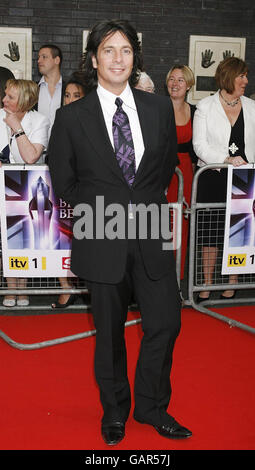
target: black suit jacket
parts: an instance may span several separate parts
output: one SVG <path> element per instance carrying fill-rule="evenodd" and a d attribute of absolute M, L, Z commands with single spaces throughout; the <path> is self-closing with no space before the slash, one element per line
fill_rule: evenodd
<path fill-rule="evenodd" d="M 99 212 L 99 206 L 96 207 L 96 196 L 104 196 L 104 207 L 117 203 L 127 208 L 130 200 L 134 204 L 143 203 L 147 205 L 153 203 L 158 207 L 162 204 L 167 204 L 165 193 L 177 164 L 177 144 L 175 123 L 171 100 L 168 98 L 132 89 L 136 104 L 144 141 L 145 151 L 137 171 L 132 188 L 128 186 L 116 159 L 107 131 L 97 92 L 94 90 L 85 97 L 57 111 L 49 145 L 49 166 L 55 193 L 74 207 L 78 204 L 86 203 L 92 207 L 94 216 L 93 225 L 94 239 L 73 239 L 71 269 L 78 276 L 90 281 L 109 283 L 117 283 L 124 277 L 127 259 L 127 238 L 110 240 L 103 237 L 99 227 L 96 240 L 96 216 Z M 158 279 L 174 268 L 174 252 L 162 250 L 162 238 L 161 238 L 139 240 L 140 248 L 147 273 L 151 279 Z M 113 217 L 106 218 L 105 224 Z"/>

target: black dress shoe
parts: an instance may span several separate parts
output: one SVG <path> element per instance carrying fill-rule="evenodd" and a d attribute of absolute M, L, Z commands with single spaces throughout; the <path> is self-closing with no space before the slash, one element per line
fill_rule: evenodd
<path fill-rule="evenodd" d="M 103 424 L 102 427 L 102 436 L 104 440 L 107 445 L 116 445 L 124 438 L 125 434 L 125 426 L 123 423 L 119 422 L 112 422 L 114 423 L 107 424 Z"/>
<path fill-rule="evenodd" d="M 172 424 L 168 425 L 158 426 L 154 425 L 154 427 L 158 433 L 162 436 L 167 438 L 178 439 L 182 439 L 187 438 L 192 436 L 192 432 L 186 428 L 182 426 L 177 422 L 174 420 Z"/>

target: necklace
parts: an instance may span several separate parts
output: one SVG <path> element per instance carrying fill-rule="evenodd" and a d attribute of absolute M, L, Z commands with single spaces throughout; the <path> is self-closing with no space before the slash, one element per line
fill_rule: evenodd
<path fill-rule="evenodd" d="M 233 107 L 240 101 L 240 97 L 239 97 L 235 100 L 228 102 L 223 96 L 220 90 L 220 95 L 224 102 L 229 106 Z"/>

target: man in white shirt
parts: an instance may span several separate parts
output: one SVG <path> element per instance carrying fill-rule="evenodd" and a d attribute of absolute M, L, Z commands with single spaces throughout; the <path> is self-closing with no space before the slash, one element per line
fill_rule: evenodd
<path fill-rule="evenodd" d="M 62 52 L 58 46 L 51 44 L 44 44 L 40 49 L 38 55 L 38 69 L 42 76 L 42 77 L 39 83 L 39 88 L 38 111 L 50 119 L 50 123 L 49 136 L 54 122 L 56 110 L 62 105 L 63 100 L 64 86 L 60 70 L 62 61 Z"/>
<path fill-rule="evenodd" d="M 135 89 L 142 63 L 140 44 L 135 29 L 125 20 L 106 20 L 95 25 L 88 38 L 84 67 L 85 97 L 57 111 L 49 146 L 49 165 L 55 194 L 71 204 L 77 217 L 81 211 L 89 209 L 90 219 L 78 236 L 74 227 L 71 270 L 78 276 L 84 279 L 91 291 L 92 309 L 96 330 L 95 371 L 103 412 L 101 433 L 104 440 L 108 445 L 117 445 L 125 436 L 125 425 L 131 408 L 131 396 L 127 370 L 124 330 L 129 302 L 133 290 L 141 313 L 143 336 L 137 365 L 135 383 L 135 404 L 134 417 L 136 421 L 152 425 L 160 435 L 169 438 L 187 438 L 193 433 L 179 424 L 167 411 L 171 393 L 170 376 L 173 348 L 180 329 L 180 298 L 173 252 L 162 249 L 162 234 L 156 239 L 150 236 L 153 228 L 149 219 L 146 226 L 148 237 L 137 236 L 139 230 L 129 237 L 125 229 L 126 222 L 135 223 L 136 218 L 135 207 L 141 204 L 154 206 L 156 214 L 167 202 L 164 191 L 168 186 L 177 163 L 177 144 L 175 122 L 171 101 L 167 98 Z M 107 237 L 107 229 L 112 221 L 109 215 L 114 207 L 122 207 L 124 216 L 120 235 Z M 102 199 L 106 205 L 105 212 L 101 205 Z"/>

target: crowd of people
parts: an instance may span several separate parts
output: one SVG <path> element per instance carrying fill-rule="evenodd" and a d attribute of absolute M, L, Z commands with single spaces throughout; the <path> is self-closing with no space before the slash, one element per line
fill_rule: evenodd
<path fill-rule="evenodd" d="M 38 68 L 42 77 L 39 84 L 29 80 L 16 79 L 5 70 L 1 70 L 0 123 L 1 163 L 23 162 L 33 164 L 46 161 L 49 165 L 55 193 L 73 207 L 88 201 L 94 207 L 96 194 L 104 194 L 109 204 L 118 201 L 129 208 L 128 216 L 133 219 L 132 204 L 154 202 L 159 205 L 165 200 L 171 202 L 176 200 L 177 184 L 173 175 L 177 164 L 183 173 L 185 204 L 190 205 L 192 181 L 196 169 L 208 164 L 226 163 L 236 167 L 255 161 L 255 102 L 244 96 L 248 71 L 246 63 L 237 57 L 228 57 L 218 65 L 215 76 L 219 90 L 213 95 L 201 100 L 195 107 L 187 103 L 187 93 L 195 84 L 194 74 L 187 65 L 174 65 L 166 75 L 168 98 L 157 95 L 153 81 L 143 70 L 140 44 L 136 32 L 128 21 L 101 21 L 92 29 L 80 69 L 65 82 L 61 74 L 62 53 L 59 47 L 51 44 L 43 44 L 38 53 Z M 134 290 L 141 315 L 144 336 L 142 340 L 135 380 L 135 420 L 153 426 L 160 435 L 169 438 L 188 438 L 193 433 L 166 413 L 171 394 L 170 375 L 173 348 L 180 329 L 180 299 L 173 253 L 162 250 L 158 240 L 93 240 L 75 239 L 72 248 L 72 267 L 74 274 L 88 281 L 92 296 L 92 308 L 97 334 L 95 358 L 95 370 L 103 409 L 102 436 L 107 444 L 116 445 L 124 438 L 126 421 L 130 412 L 131 397 L 127 374 L 124 328 L 130 297 Z M 197 199 L 201 202 L 222 202 L 226 200 L 226 171 L 217 169 L 205 171 L 199 182 Z M 203 246 L 204 283 L 210 285 L 218 251 L 216 235 L 215 240 Z M 5 306 L 28 305 L 29 297 L 8 295 L 3 300 Z M 189 224 L 185 218 L 182 239 L 182 278 L 186 258 Z M 64 308 L 74 302 L 74 295 L 62 293 L 52 308 Z M 25 287 L 26 279 L 7 278 L 8 288 Z M 62 289 L 72 288 L 69 278 L 58 278 Z M 199 302 L 209 297 L 209 290 L 199 294 Z M 227 298 L 233 297 L 234 292 L 230 289 L 222 294 Z M 231 276 L 228 283 L 236 284 L 238 278 Z"/>
<path fill-rule="evenodd" d="M 188 103 L 187 94 L 195 84 L 194 74 L 188 66 L 179 64 L 173 66 L 166 75 L 166 87 L 174 109 L 178 146 L 179 167 L 183 174 L 184 186 L 184 207 L 190 206 L 193 175 L 197 168 L 210 163 L 229 163 L 235 166 L 254 161 L 254 134 L 252 130 L 254 122 L 254 101 L 243 96 L 248 82 L 247 76 L 248 70 L 247 65 L 242 60 L 235 57 L 228 57 L 219 64 L 215 77 L 219 90 L 214 95 L 200 101 L 196 106 Z M 24 162 L 29 164 L 47 162 L 47 147 L 56 112 L 59 107 L 69 104 L 85 96 L 86 90 L 82 68 L 76 72 L 65 82 L 61 74 L 62 53 L 60 48 L 53 44 L 44 44 L 38 52 L 38 70 L 42 76 L 38 84 L 29 80 L 17 80 L 8 69 L 0 66 L 0 86 L 1 108 L 0 112 L 1 154 L 1 162 L 16 163 Z M 208 170 L 200 176 L 198 190 L 198 202 L 224 202 L 226 198 L 226 171 Z M 203 243 L 203 261 L 204 283 L 208 285 L 212 284 L 213 274 L 218 253 L 217 243 L 212 241 L 216 236 L 212 233 L 203 239 L 210 239 L 210 243 Z M 182 226 L 181 280 L 184 278 L 187 255 L 187 249 L 189 233 L 189 217 L 183 217 Z M 135 88 L 151 93 L 155 93 L 155 86 L 150 76 L 141 70 Z M 16 304 L 25 306 L 29 304 L 28 296 L 5 296 L 2 305 L 12 307 Z M 62 293 L 56 302 L 52 304 L 52 308 L 64 308 L 73 303 L 76 296 Z M 167 191 L 167 201 L 172 202 L 177 200 L 178 186 L 177 175 L 174 175 Z M 26 287 L 26 281 L 8 277 L 7 282 L 9 288 Z M 73 286 L 67 277 L 59 278 L 62 289 L 69 289 Z M 209 298 L 209 291 L 202 291 L 196 300 L 200 302 Z M 221 297 L 232 298 L 236 293 L 231 290 L 223 293 Z M 229 149 L 234 141 L 237 149 L 233 155 Z M 230 283 L 237 284 L 237 276 L 230 276 Z"/>

